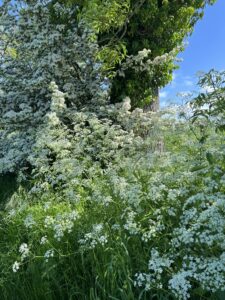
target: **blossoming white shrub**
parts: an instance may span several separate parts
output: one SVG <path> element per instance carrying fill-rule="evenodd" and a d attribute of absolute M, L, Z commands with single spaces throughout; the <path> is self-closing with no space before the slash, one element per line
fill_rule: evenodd
<path fill-rule="evenodd" d="M 35 141 L 39 136 L 38 128 L 43 122 L 43 117 L 51 111 L 52 113 L 48 116 L 53 124 L 57 125 L 56 111 L 63 110 L 66 106 L 75 109 L 79 109 L 89 105 L 89 110 L 105 102 L 105 93 L 101 88 L 101 79 L 98 75 L 98 69 L 93 59 L 97 49 L 96 43 L 89 41 L 90 32 L 86 29 L 73 18 L 76 8 L 70 9 L 64 4 L 47 2 L 42 0 L 28 2 L 20 0 L 18 1 L 5 1 L 1 8 L 0 24 L 1 22 L 0 33 L 1 38 L 0 47 L 1 56 L 0 73 L 0 137 L 1 141 L 0 154 L 0 172 L 14 172 L 20 167 L 28 167 L 27 158 Z M 50 9 L 52 9 L 59 20 L 59 24 L 55 24 L 51 18 Z M 51 102 L 51 90 L 52 88 L 54 101 Z M 56 83 L 59 89 L 54 88 Z"/>
<path fill-rule="evenodd" d="M 82 152 L 84 148 L 89 150 L 95 158 L 99 160 L 98 150 L 102 152 L 101 160 L 104 152 L 104 164 L 108 162 L 118 149 L 132 143 L 141 146 L 143 137 L 148 135 L 154 121 L 150 112 L 145 114 L 139 109 L 131 112 L 130 100 L 127 96 L 122 104 L 112 105 L 107 105 L 109 89 L 102 88 L 103 79 L 100 72 L 101 63 L 95 59 L 98 48 L 91 33 L 84 24 L 82 20 L 78 23 L 74 15 L 78 13 L 78 8 L 75 4 L 72 8 L 58 1 L 35 0 L 30 2 L 20 0 L 16 1 L 5 1 L 1 8 L 0 20 L 1 24 L 0 33 L 1 38 L 0 47 L 1 56 L 0 75 L 0 137 L 1 141 L 0 150 L 0 173 L 29 171 L 38 164 L 46 163 L 47 157 L 54 163 L 55 157 L 53 150 L 66 155 L 72 150 L 71 139 L 76 143 L 78 153 Z M 163 63 L 166 57 L 162 57 L 155 65 Z M 140 136 L 133 141 L 134 135 Z M 57 20 L 52 17 L 52 11 Z M 142 63 L 142 53 L 139 59 Z M 128 58 L 131 63 L 133 58 Z M 93 135 L 89 135 L 91 129 Z"/>

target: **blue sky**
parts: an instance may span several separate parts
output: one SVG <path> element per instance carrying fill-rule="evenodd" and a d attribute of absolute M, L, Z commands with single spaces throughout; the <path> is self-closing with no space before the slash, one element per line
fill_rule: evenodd
<path fill-rule="evenodd" d="M 196 84 L 197 80 L 196 73 L 199 71 L 204 71 L 206 72 L 213 68 L 220 70 L 225 69 L 225 0 L 218 0 L 213 6 L 208 6 L 205 10 L 204 16 L 195 26 L 194 31 L 191 36 L 187 38 L 188 44 L 185 51 L 178 55 L 184 60 L 179 64 L 181 69 L 174 71 L 174 80 L 168 85 L 160 91 L 160 99 L 162 107 L 170 103 L 180 102 L 181 100 L 175 96 L 180 92 L 187 92 L 196 90 Z"/>

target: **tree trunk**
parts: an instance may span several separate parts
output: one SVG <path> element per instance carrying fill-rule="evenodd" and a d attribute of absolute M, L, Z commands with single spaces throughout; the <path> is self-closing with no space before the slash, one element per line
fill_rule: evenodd
<path fill-rule="evenodd" d="M 150 111 L 157 112 L 159 109 L 159 88 L 157 87 L 156 86 L 153 90 L 153 101 L 149 104 L 144 107 L 144 111 L 146 112 Z"/>

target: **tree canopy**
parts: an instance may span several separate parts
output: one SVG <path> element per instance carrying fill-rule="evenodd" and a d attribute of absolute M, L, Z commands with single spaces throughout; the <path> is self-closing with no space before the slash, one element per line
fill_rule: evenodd
<path fill-rule="evenodd" d="M 186 0 L 182 1 L 168 0 L 77 0 L 55 0 L 51 1 L 41 1 L 48 6 L 52 19 L 56 24 L 61 22 L 71 24 L 70 18 L 74 18 L 79 22 L 82 20 L 85 24 L 93 33 L 91 39 L 99 44 L 98 59 L 102 62 L 101 69 L 104 76 L 111 81 L 108 82 L 111 91 L 110 95 L 112 104 L 120 101 L 128 95 L 131 99 L 133 108 L 138 107 L 143 107 L 151 103 L 157 93 L 158 88 L 165 86 L 172 78 L 172 71 L 178 67 L 176 63 L 176 56 L 183 48 L 183 42 L 185 37 L 192 33 L 195 24 L 203 15 L 206 5 L 212 4 L 217 0 Z M 167 59 L 164 63 L 157 67 L 151 68 L 147 70 L 139 70 L 128 67 L 122 75 L 119 71 L 127 56 L 135 56 L 144 49 L 149 49 L 148 59 L 154 60 L 156 58 L 167 54 L 171 54 L 171 59 Z M 74 12 L 70 16 L 59 14 L 53 8 L 56 3 L 67 5 Z"/>
<path fill-rule="evenodd" d="M 191 34 L 196 23 L 203 15 L 206 5 L 213 4 L 216 0 L 187 0 L 183 1 L 165 0 L 110 0 L 94 0 L 84 1 L 70 0 L 71 4 L 79 6 L 80 12 L 79 17 L 83 17 L 96 33 L 100 50 L 99 57 L 104 61 L 103 68 L 107 75 L 109 70 L 113 71 L 113 79 L 111 82 L 111 101 L 116 102 L 125 96 L 129 96 L 132 100 L 133 107 L 142 106 L 151 102 L 155 89 L 166 85 L 172 78 L 172 71 L 177 68 L 174 59 L 183 46 L 182 43 L 187 35 Z M 149 58 L 153 60 L 157 57 L 167 54 L 173 51 L 173 61 L 169 60 L 158 68 L 154 68 L 153 72 L 145 71 L 134 72 L 132 68 L 127 69 L 123 77 L 116 71 L 120 68 L 121 63 L 126 59 L 127 55 L 136 55 L 145 48 L 150 49 Z"/>

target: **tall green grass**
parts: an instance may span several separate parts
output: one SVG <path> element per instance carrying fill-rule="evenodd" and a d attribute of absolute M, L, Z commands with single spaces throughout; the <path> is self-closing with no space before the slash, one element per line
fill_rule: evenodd
<path fill-rule="evenodd" d="M 196 228 L 200 228 L 198 234 L 200 235 L 207 229 L 207 237 L 212 238 L 217 235 L 218 226 L 212 227 L 218 221 L 222 223 L 225 218 L 221 198 L 225 193 L 224 176 L 225 168 L 225 160 L 223 144 L 224 136 L 209 132 L 211 136 L 204 145 L 199 144 L 191 134 L 188 125 L 166 128 L 163 135 L 164 151 L 154 153 L 148 148 L 129 157 L 118 158 L 118 162 L 101 172 L 95 172 L 93 176 L 78 176 L 66 186 L 50 186 L 47 182 L 37 181 L 37 190 L 30 192 L 21 188 L 12 196 L 15 207 L 2 212 L 0 226 L 0 300 L 151 300 L 180 300 L 169 287 L 169 281 L 173 276 L 182 271 L 183 258 L 190 255 L 196 258 L 211 259 L 215 261 L 220 258 L 223 251 L 220 241 L 214 241 L 212 247 L 196 238 L 192 244 L 181 241 L 176 249 L 171 242 L 176 236 L 176 229 L 195 235 Z M 148 267 L 152 249 L 157 249 L 162 259 L 171 254 L 174 263 L 169 267 L 163 267 L 159 281 L 149 289 L 145 288 L 146 281 L 142 286 L 135 286 L 135 273 L 151 274 L 155 273 Z M 203 288 L 204 282 L 191 277 L 190 300 L 225 300 L 225 295 L 220 286 L 215 286 L 215 291 L 208 291 Z M 56 230 L 54 226 L 45 226 L 46 218 L 53 218 L 53 225 L 58 225 L 58 221 L 64 213 L 69 214 L 74 210 L 78 212 L 79 218 L 74 220 L 72 230 L 68 232 L 67 227 L 61 222 L 64 227 L 63 237 L 59 240 L 55 237 Z M 107 243 L 101 244 L 98 239 L 93 249 L 87 239 L 83 249 L 80 242 L 88 234 L 95 238 L 93 226 L 97 224 L 103 224 L 103 230 L 99 236 L 107 236 Z M 4 201 L 9 200 L 17 185 L 14 177 L 1 178 L 4 189 Z M 30 250 L 29 256 L 25 260 L 21 260 L 20 245 L 27 243 Z M 50 249 L 54 249 L 54 256 L 46 262 L 45 253 Z M 31 226 L 24 221 L 31 215 L 35 223 Z M 18 272 L 13 272 L 13 265 L 16 260 L 20 265 Z M 42 236 L 47 236 L 48 241 L 45 245 L 40 243 Z M 209 214 L 207 222 L 203 221 L 205 212 Z M 193 199 L 192 205 L 186 205 L 188 199 Z M 45 191 L 38 190 L 43 182 Z M 129 213 L 133 213 L 134 218 L 129 221 Z M 192 217 L 193 209 L 199 220 Z M 196 268 L 201 271 L 201 265 L 196 264 Z M 4 180 L 9 180 L 7 184 L 3 184 Z M 211 275 L 217 273 L 216 268 Z"/>

